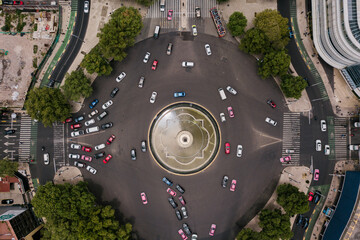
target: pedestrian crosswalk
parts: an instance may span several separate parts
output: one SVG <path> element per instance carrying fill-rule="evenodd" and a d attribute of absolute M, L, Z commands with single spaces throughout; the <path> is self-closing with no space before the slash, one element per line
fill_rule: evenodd
<path fill-rule="evenodd" d="M 29 161 L 31 157 L 31 145 L 35 145 L 34 142 L 37 138 L 37 123 L 33 122 L 31 118 L 28 116 L 22 116 L 21 119 L 20 131 L 19 150 L 19 162 L 29 162 Z M 33 132 L 32 130 L 33 124 L 35 128 Z"/>
<path fill-rule="evenodd" d="M 284 113 L 283 120 L 283 137 L 282 156 L 291 156 L 291 160 L 290 163 L 283 163 L 284 166 L 293 165 L 300 165 L 300 113 Z M 288 154 L 290 153 L 286 153 L 286 150 L 294 150 L 294 153 Z"/>
<path fill-rule="evenodd" d="M 335 149 L 335 151 L 331 151 L 331 153 L 329 157 L 330 160 L 345 160 L 348 158 L 347 141 L 348 138 L 347 133 L 348 119 L 346 118 L 332 117 L 328 117 L 329 127 L 328 137 L 329 141 L 330 149 Z M 333 121 L 333 129 L 332 131 L 331 125 L 331 121 Z"/>
<path fill-rule="evenodd" d="M 65 165 L 65 149 L 64 143 L 65 145 L 64 133 L 65 127 L 64 129 L 64 124 L 60 123 L 54 123 L 53 126 L 53 138 L 54 148 L 54 152 L 53 157 L 54 155 L 54 160 L 57 166 L 61 166 Z"/>
<path fill-rule="evenodd" d="M 165 20 L 167 20 L 167 16 L 168 10 L 173 10 L 173 14 L 172 18 L 173 20 L 177 20 L 180 19 L 181 6 L 180 5 L 180 0 L 170 0 L 166 1 L 165 7 L 165 11 L 161 12 L 160 9 L 160 0 L 156 0 L 149 8 L 147 14 L 146 13 L 146 18 L 162 18 Z"/>
<path fill-rule="evenodd" d="M 217 6 L 216 0 L 187 0 L 187 16 L 190 18 L 195 18 L 195 8 L 198 7 L 200 8 L 201 14 L 201 18 L 210 18 L 210 9 Z"/>

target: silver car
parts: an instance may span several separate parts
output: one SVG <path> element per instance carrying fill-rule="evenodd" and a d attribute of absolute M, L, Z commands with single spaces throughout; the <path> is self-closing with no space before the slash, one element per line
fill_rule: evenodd
<path fill-rule="evenodd" d="M 205 47 L 206 53 L 208 56 L 212 54 L 211 49 L 209 44 L 205 44 Z"/>
<path fill-rule="evenodd" d="M 102 109 L 104 109 L 104 110 L 111 106 L 113 103 L 113 101 L 112 100 L 108 100 L 107 102 L 102 105 Z"/>
<path fill-rule="evenodd" d="M 90 125 L 95 123 L 95 119 L 91 119 L 85 122 L 85 126 L 90 126 Z"/>
<path fill-rule="evenodd" d="M 123 80 L 125 78 L 126 74 L 125 72 L 122 72 L 116 79 L 117 82 L 119 82 Z"/>
<path fill-rule="evenodd" d="M 49 153 L 44 153 L 44 164 L 47 165 L 49 164 Z"/>
<path fill-rule="evenodd" d="M 156 100 L 157 94 L 158 93 L 154 91 L 154 93 L 153 91 L 150 99 L 150 103 L 154 103 Z"/>
<path fill-rule="evenodd" d="M 265 121 L 273 126 L 276 126 L 277 124 L 277 122 L 268 117 L 265 119 Z"/>
<path fill-rule="evenodd" d="M 237 145 L 237 157 L 241 157 L 242 155 L 243 148 L 242 145 Z"/>
<path fill-rule="evenodd" d="M 321 131 L 325 132 L 327 128 L 326 121 L 325 120 L 321 120 L 320 123 L 321 127 Z"/>
<path fill-rule="evenodd" d="M 183 216 L 184 219 L 188 218 L 187 210 L 186 209 L 184 205 L 182 208 L 181 206 L 181 209 Z"/>
<path fill-rule="evenodd" d="M 321 151 L 321 147 L 322 149 L 321 144 L 321 140 L 316 140 L 316 151 Z"/>
<path fill-rule="evenodd" d="M 94 110 L 90 113 L 88 115 L 89 118 L 91 118 L 98 113 L 98 110 L 94 109 L 96 110 Z"/>
<path fill-rule="evenodd" d="M 81 149 L 82 146 L 79 144 L 72 144 L 69 146 L 73 149 Z"/>
<path fill-rule="evenodd" d="M 220 113 L 220 116 L 221 122 L 225 122 L 226 121 L 225 114 L 224 113 Z"/>
<path fill-rule="evenodd" d="M 138 85 L 139 88 L 143 88 L 144 84 L 144 82 L 145 78 L 143 76 L 141 77 L 140 78 Z"/>
<path fill-rule="evenodd" d="M 145 56 L 143 60 L 144 63 L 147 63 L 150 57 L 150 52 L 146 52 Z"/>
<path fill-rule="evenodd" d="M 69 157 L 71 159 L 80 159 L 80 155 L 78 154 L 71 154 L 70 152 Z"/>
<path fill-rule="evenodd" d="M 233 88 L 231 86 L 227 86 L 226 89 L 227 91 L 234 95 L 238 94 L 237 93 L 237 91 Z"/>
<path fill-rule="evenodd" d="M 326 155 L 330 155 L 330 146 L 329 145 L 325 145 L 324 148 L 324 154 Z"/>
<path fill-rule="evenodd" d="M 87 165 L 86 170 L 93 174 L 96 174 L 97 172 L 98 171 L 94 168 L 90 166 L 88 166 Z"/>
<path fill-rule="evenodd" d="M 146 152 L 147 151 L 146 142 L 144 139 L 142 142 L 141 140 L 141 150 L 142 152 Z"/>
<path fill-rule="evenodd" d="M 84 1 L 84 13 L 88 13 L 89 11 L 89 1 Z"/>

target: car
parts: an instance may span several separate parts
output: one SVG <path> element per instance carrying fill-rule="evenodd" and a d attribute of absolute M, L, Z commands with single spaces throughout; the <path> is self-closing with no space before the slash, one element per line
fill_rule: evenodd
<path fill-rule="evenodd" d="M 233 179 L 231 183 L 230 190 L 231 191 L 235 191 L 237 181 L 234 179 Z"/>
<path fill-rule="evenodd" d="M 273 108 L 276 108 L 276 104 L 270 99 L 268 99 L 267 102 L 268 105 Z"/>
<path fill-rule="evenodd" d="M 295 150 L 293 149 L 287 149 L 286 148 L 285 153 L 292 154 L 290 153 L 295 153 Z"/>
<path fill-rule="evenodd" d="M 179 233 L 183 240 L 187 240 L 188 239 L 186 235 L 185 234 L 182 229 L 179 229 L 178 232 Z"/>
<path fill-rule="evenodd" d="M 87 161 L 91 162 L 92 161 L 92 157 L 86 155 L 82 155 L 81 158 L 81 160 Z"/>
<path fill-rule="evenodd" d="M 360 127 L 360 122 L 354 122 L 354 127 Z"/>
<path fill-rule="evenodd" d="M 172 186 L 173 184 L 173 182 L 167 178 L 165 176 L 164 178 L 163 176 L 162 181 L 169 186 Z"/>
<path fill-rule="evenodd" d="M 172 19 L 173 14 L 173 10 L 168 10 L 167 19 L 167 20 L 171 21 Z"/>
<path fill-rule="evenodd" d="M 210 228 L 209 234 L 210 236 L 214 236 L 214 235 L 216 228 L 216 224 L 212 224 Z"/>
<path fill-rule="evenodd" d="M 62 122 L 64 123 L 69 123 L 73 121 L 73 118 L 71 117 L 67 118 L 66 117 L 65 121 Z"/>
<path fill-rule="evenodd" d="M 143 192 L 140 194 L 142 202 L 144 205 L 148 204 L 147 198 L 145 192 Z"/>
<path fill-rule="evenodd" d="M 141 150 L 142 152 L 146 152 L 147 151 L 146 142 L 144 139 L 142 142 L 141 140 Z"/>
<path fill-rule="evenodd" d="M 194 233 L 191 235 L 191 240 L 197 240 L 198 239 L 198 235 Z"/>
<path fill-rule="evenodd" d="M 140 78 L 138 85 L 139 88 L 143 88 L 145 79 L 143 76 L 141 77 Z"/>
<path fill-rule="evenodd" d="M 330 155 L 330 146 L 329 145 L 325 145 L 324 148 L 324 154 L 326 155 Z"/>
<path fill-rule="evenodd" d="M 119 90 L 119 88 L 115 87 L 111 92 L 110 97 L 113 98 L 115 97 Z"/>
<path fill-rule="evenodd" d="M 243 148 L 242 145 L 238 145 L 237 148 L 237 157 L 241 157 L 242 155 Z"/>
<path fill-rule="evenodd" d="M 184 198 L 182 197 L 184 196 L 179 196 L 179 200 L 182 205 L 186 205 L 186 202 Z"/>
<path fill-rule="evenodd" d="M 85 122 L 85 126 L 89 126 L 95 123 L 95 119 L 91 119 Z"/>
<path fill-rule="evenodd" d="M 359 150 L 359 145 L 350 145 L 348 146 L 349 150 L 357 150 L 355 151 Z"/>
<path fill-rule="evenodd" d="M 112 160 L 112 155 L 110 154 L 109 153 L 105 159 L 103 159 L 103 163 L 106 164 L 108 163 L 111 158 Z"/>
<path fill-rule="evenodd" d="M 80 116 L 75 118 L 74 121 L 77 123 L 84 120 L 86 118 L 82 115 Z"/>
<path fill-rule="evenodd" d="M 193 36 L 197 36 L 197 30 L 196 25 L 192 25 L 192 30 Z"/>
<path fill-rule="evenodd" d="M 175 197 L 176 196 L 176 192 L 170 188 L 166 188 L 168 189 L 166 191 L 171 195 Z"/>
<path fill-rule="evenodd" d="M 105 111 L 103 112 L 97 117 L 98 121 L 102 120 L 102 119 L 108 115 L 109 114 Z"/>
<path fill-rule="evenodd" d="M 150 98 L 150 103 L 155 103 L 157 95 L 157 92 L 153 91 L 155 92 L 152 92 L 152 94 Z"/>
<path fill-rule="evenodd" d="M 277 125 L 277 122 L 272 119 L 268 117 L 266 117 L 265 122 L 269 123 L 270 125 L 275 126 Z"/>
<path fill-rule="evenodd" d="M 308 194 L 308 201 L 311 202 L 312 202 L 314 197 L 314 193 L 310 191 Z"/>
<path fill-rule="evenodd" d="M 101 158 L 105 156 L 105 152 L 99 152 L 101 153 L 94 154 L 95 159 L 97 159 Z"/>
<path fill-rule="evenodd" d="M 90 113 L 88 115 L 89 118 L 91 118 L 98 113 L 98 110 L 94 109 L 96 110 L 94 110 Z"/>
<path fill-rule="evenodd" d="M 230 154 L 230 145 L 227 141 L 225 144 L 225 154 Z"/>
<path fill-rule="evenodd" d="M 175 212 L 176 216 L 179 221 L 182 220 L 182 216 L 180 210 L 175 210 Z"/>
<path fill-rule="evenodd" d="M 224 113 L 220 113 L 220 118 L 221 122 L 225 122 L 226 121 L 225 114 Z"/>
<path fill-rule="evenodd" d="M 319 140 L 316 140 L 316 151 L 321 151 L 321 140 L 317 139 Z"/>
<path fill-rule="evenodd" d="M 3 199 L 1 202 L 1 204 L 13 204 L 14 202 L 14 200 L 12 199 Z"/>
<path fill-rule="evenodd" d="M 93 151 L 92 150 L 92 148 L 91 147 L 83 146 L 82 149 L 82 151 L 89 152 Z"/>
<path fill-rule="evenodd" d="M 79 136 L 84 134 L 84 131 L 82 130 L 78 130 L 80 131 L 75 131 L 71 132 L 71 137 L 74 137 Z"/>
<path fill-rule="evenodd" d="M 151 70 L 156 70 L 158 64 L 158 60 L 154 60 L 151 68 L 153 69 Z"/>
<path fill-rule="evenodd" d="M 149 53 L 151 52 L 146 52 L 146 53 L 143 60 L 144 63 L 147 63 L 149 59 L 151 54 Z"/>
<path fill-rule="evenodd" d="M 132 160 L 136 160 L 136 149 L 131 149 L 130 155 L 131 153 L 131 158 Z"/>
<path fill-rule="evenodd" d="M 229 113 L 230 118 L 234 118 L 234 114 L 233 109 L 230 105 L 227 109 L 228 111 L 228 115 Z"/>
<path fill-rule="evenodd" d="M 302 227 L 303 229 L 307 229 L 307 228 L 309 224 L 309 218 L 304 218 L 303 224 Z"/>
<path fill-rule="evenodd" d="M 227 86 L 226 89 L 227 91 L 233 95 L 237 95 L 237 91 L 233 88 L 231 86 Z"/>
<path fill-rule="evenodd" d="M 101 127 L 103 130 L 110 128 L 114 125 L 113 124 L 112 122 L 107 122 L 109 123 L 102 124 Z"/>
<path fill-rule="evenodd" d="M 178 205 L 177 204 L 172 197 L 169 197 L 168 200 L 171 206 L 175 209 Z"/>
<path fill-rule="evenodd" d="M 70 159 L 80 159 L 80 155 L 79 154 L 75 154 L 71 153 L 68 155 Z"/>
<path fill-rule="evenodd" d="M 182 67 L 187 68 L 189 68 L 194 67 L 194 62 L 188 61 L 183 61 L 182 63 Z"/>
<path fill-rule="evenodd" d="M 320 201 L 321 197 L 321 192 L 317 190 L 315 191 L 314 200 L 315 205 L 316 204 Z"/>
<path fill-rule="evenodd" d="M 321 131 L 324 132 L 326 132 L 327 128 L 326 121 L 325 120 L 321 120 L 320 123 L 321 127 Z"/>
<path fill-rule="evenodd" d="M 71 144 L 70 147 L 72 149 L 81 149 L 82 145 L 78 144 Z"/>
<path fill-rule="evenodd" d="M 43 157 L 44 155 L 44 163 L 45 165 L 49 165 L 50 161 L 49 160 L 49 153 L 44 153 Z"/>
<path fill-rule="evenodd" d="M 24 2 L 22 1 L 13 1 L 13 5 L 24 5 Z"/>
<path fill-rule="evenodd" d="M 172 51 L 172 48 L 173 44 L 172 43 L 168 43 L 166 54 L 169 55 L 171 55 Z"/>
<path fill-rule="evenodd" d="M 228 176 L 225 175 L 222 180 L 222 187 L 225 188 L 227 187 L 228 179 L 229 179 Z"/>
<path fill-rule="evenodd" d="M 206 53 L 208 56 L 212 54 L 211 49 L 209 44 L 205 44 L 205 49 Z"/>
<path fill-rule="evenodd" d="M 98 171 L 94 168 L 90 166 L 88 166 L 87 165 L 86 170 L 93 174 L 96 174 L 97 172 Z"/>
<path fill-rule="evenodd" d="M 201 16 L 201 12 L 200 7 L 195 7 L 195 14 L 197 18 L 200 18 Z"/>
<path fill-rule="evenodd" d="M 189 217 L 188 216 L 187 211 L 185 206 L 182 206 L 181 208 L 182 214 L 185 219 Z"/>
<path fill-rule="evenodd" d="M 84 1 L 84 13 L 88 13 L 89 11 L 89 1 Z"/>
<path fill-rule="evenodd" d="M 99 103 L 99 100 L 98 99 L 94 99 L 89 105 L 89 108 L 92 109 Z"/>
<path fill-rule="evenodd" d="M 106 147 L 105 144 L 100 144 L 96 146 L 95 147 L 96 152 L 97 151 Z"/>
<path fill-rule="evenodd" d="M 291 156 L 289 156 L 291 155 L 280 158 L 280 162 L 283 163 L 289 163 L 291 160 Z"/>
<path fill-rule="evenodd" d="M 289 38 L 292 39 L 294 34 L 293 33 L 292 28 L 291 27 L 287 28 L 289 29 Z"/>
<path fill-rule="evenodd" d="M 304 216 L 300 214 L 300 216 L 299 214 L 296 220 L 296 225 L 298 225 L 298 226 L 303 224 L 304 218 Z"/>
<path fill-rule="evenodd" d="M 71 125 L 71 129 L 76 129 L 81 128 L 82 125 L 79 123 L 75 124 L 73 124 Z"/>
<path fill-rule="evenodd" d="M 74 162 L 74 166 L 81 168 L 83 168 L 87 165 L 86 164 L 81 162 L 75 161 Z"/>
<path fill-rule="evenodd" d="M 184 231 L 186 235 L 190 236 L 192 233 L 187 223 L 183 223 L 182 226 Z"/>
<path fill-rule="evenodd" d="M 182 187 L 178 184 L 176 184 L 175 188 L 182 194 L 186 193 L 185 192 L 184 188 Z"/>
<path fill-rule="evenodd" d="M 121 82 L 126 76 L 126 73 L 124 72 L 122 72 L 116 79 L 117 82 Z"/>
<path fill-rule="evenodd" d="M 108 100 L 107 102 L 102 105 L 102 109 L 104 110 L 110 107 L 113 103 L 113 101 L 112 100 Z"/>
<path fill-rule="evenodd" d="M 318 181 L 319 179 L 319 169 L 315 169 L 314 172 L 314 181 Z"/>
<path fill-rule="evenodd" d="M 181 97 L 185 97 L 185 92 L 175 92 L 174 95 L 175 98 Z"/>
<path fill-rule="evenodd" d="M 116 137 L 116 136 L 112 134 L 107 141 L 108 146 L 109 145 L 113 142 Z"/>

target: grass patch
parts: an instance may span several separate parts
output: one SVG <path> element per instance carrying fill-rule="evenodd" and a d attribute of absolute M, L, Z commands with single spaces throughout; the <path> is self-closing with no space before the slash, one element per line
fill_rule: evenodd
<path fill-rule="evenodd" d="M 38 51 L 38 45 L 33 45 L 33 52 L 35 55 Z"/>
<path fill-rule="evenodd" d="M 37 68 L 37 60 L 36 56 L 33 60 L 33 67 L 36 68 Z"/>
<path fill-rule="evenodd" d="M 12 19 L 12 18 L 11 14 L 6 13 L 5 16 L 5 25 L 0 29 L 5 32 L 6 32 L 10 31 L 12 27 L 13 27 L 11 23 Z"/>

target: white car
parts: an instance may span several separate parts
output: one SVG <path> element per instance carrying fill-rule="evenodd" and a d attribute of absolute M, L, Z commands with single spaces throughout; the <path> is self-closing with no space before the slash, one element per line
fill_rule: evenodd
<path fill-rule="evenodd" d="M 72 144 L 69 146 L 73 149 L 81 149 L 82 146 L 79 144 Z"/>
<path fill-rule="evenodd" d="M 145 79 L 143 76 L 141 77 L 140 78 L 138 85 L 139 88 L 143 88 Z"/>
<path fill-rule="evenodd" d="M 84 1 L 84 13 L 88 13 L 89 11 L 89 1 Z"/>
<path fill-rule="evenodd" d="M 98 110 L 94 109 L 96 110 L 94 110 L 90 113 L 88 115 L 89 118 L 91 118 L 98 113 Z"/>
<path fill-rule="evenodd" d="M 100 144 L 94 147 L 96 151 L 101 149 L 105 148 L 105 144 Z"/>
<path fill-rule="evenodd" d="M 81 162 L 75 161 L 74 162 L 74 166 L 81 168 L 85 167 L 85 164 Z"/>
<path fill-rule="evenodd" d="M 277 124 L 277 122 L 268 117 L 266 117 L 265 121 L 273 126 L 276 126 Z"/>
<path fill-rule="evenodd" d="M 154 93 L 153 91 L 150 99 L 150 103 L 154 103 L 156 99 L 157 95 L 157 92 L 154 91 Z"/>
<path fill-rule="evenodd" d="M 224 113 L 220 113 L 220 116 L 221 122 L 225 122 L 226 121 L 225 114 Z"/>
<path fill-rule="evenodd" d="M 86 170 L 93 174 L 96 174 L 97 172 L 98 171 L 94 168 L 90 166 L 88 166 L 87 165 Z"/>
<path fill-rule="evenodd" d="M 329 145 L 325 145 L 324 148 L 324 154 L 326 155 L 330 155 L 330 146 Z"/>
<path fill-rule="evenodd" d="M 44 164 L 47 165 L 49 164 L 49 153 L 44 153 Z"/>
<path fill-rule="evenodd" d="M 231 86 L 227 86 L 226 89 L 227 91 L 234 95 L 238 94 L 237 93 L 237 91 L 233 88 Z"/>
<path fill-rule="evenodd" d="M 354 122 L 354 127 L 360 127 L 360 122 Z"/>
<path fill-rule="evenodd" d="M 359 145 L 350 145 L 348 146 L 349 150 L 354 150 L 352 151 L 356 150 L 355 151 L 359 150 Z"/>
<path fill-rule="evenodd" d="M 82 130 L 78 130 L 80 131 L 75 131 L 71 132 L 71 136 L 74 137 L 76 137 L 84 134 L 84 131 Z"/>
<path fill-rule="evenodd" d="M 78 154 L 71 154 L 70 152 L 69 157 L 71 159 L 80 159 L 80 155 Z"/>
<path fill-rule="evenodd" d="M 125 78 L 126 74 L 125 72 L 122 72 L 116 79 L 117 82 L 119 82 L 123 80 Z"/>
<path fill-rule="evenodd" d="M 90 126 L 90 125 L 95 123 L 95 119 L 91 119 L 85 122 L 85 126 Z"/>
<path fill-rule="evenodd" d="M 321 151 L 321 140 L 316 140 L 316 151 Z"/>
<path fill-rule="evenodd" d="M 196 25 L 192 25 L 192 30 L 193 36 L 197 36 L 197 30 Z"/>
<path fill-rule="evenodd" d="M 145 56 L 143 60 L 144 63 L 147 63 L 150 57 L 150 52 L 146 52 Z"/>
<path fill-rule="evenodd" d="M 112 100 L 108 100 L 107 102 L 102 105 L 102 109 L 104 109 L 104 110 L 111 106 L 113 103 L 113 101 Z"/>
<path fill-rule="evenodd" d="M 212 54 L 211 49 L 209 44 L 205 44 L 205 47 L 206 53 L 208 56 Z"/>
<path fill-rule="evenodd" d="M 325 120 L 321 120 L 320 123 L 321 127 L 321 131 L 325 132 L 327 129 L 326 121 Z"/>
<path fill-rule="evenodd" d="M 241 157 L 242 156 L 242 152 L 243 148 L 242 145 L 237 145 L 237 157 Z"/>

